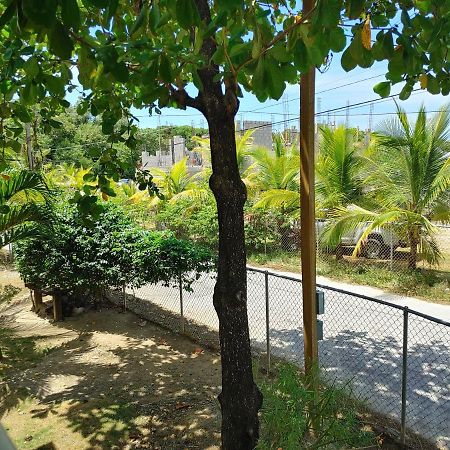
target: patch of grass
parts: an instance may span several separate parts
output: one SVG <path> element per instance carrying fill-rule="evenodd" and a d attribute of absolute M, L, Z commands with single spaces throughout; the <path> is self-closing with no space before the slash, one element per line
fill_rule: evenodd
<path fill-rule="evenodd" d="M 332 255 L 328 257 L 322 255 L 317 261 L 317 274 L 341 281 L 356 284 L 373 286 L 390 292 L 408 296 L 417 297 L 430 301 L 442 303 L 450 303 L 450 273 L 429 269 L 419 269 L 412 271 L 405 268 L 401 270 L 390 270 L 374 262 L 359 260 L 355 262 L 348 259 L 337 261 Z M 274 252 L 274 253 L 250 255 L 248 259 L 249 264 L 262 266 L 299 273 L 301 269 L 300 255 L 284 252 Z"/>
<path fill-rule="evenodd" d="M 36 341 L 40 337 L 23 337 L 17 336 L 13 330 L 6 328 L 0 328 L 0 380 L 4 379 L 10 370 L 22 370 L 39 361 L 47 354 L 49 353 L 50 349 L 46 348 L 39 349 L 36 345 Z"/>
<path fill-rule="evenodd" d="M 117 450 L 123 448 L 133 439 L 145 440 L 146 428 L 148 417 L 139 416 L 131 405 L 113 402 L 107 399 L 96 399 L 85 403 L 81 402 L 65 401 L 49 404 L 43 404 L 33 398 L 28 397 L 20 401 L 16 407 L 10 410 L 3 420 L 4 426 L 19 450 L 30 450 L 39 448 L 80 449 Z"/>
<path fill-rule="evenodd" d="M 334 449 L 374 446 L 378 443 L 375 433 L 365 426 L 358 416 L 357 406 L 345 389 L 334 386 L 320 386 L 318 395 L 311 390 L 305 377 L 295 366 L 284 363 L 277 366 L 275 379 L 264 378 L 258 381 L 264 396 L 264 401 L 261 413 L 261 437 L 257 450 L 276 450 L 280 448 L 284 450 L 311 449 L 317 449 L 321 448 Z"/>
<path fill-rule="evenodd" d="M 6 284 L 8 285 L 0 285 L 0 303 L 10 303 L 16 294 L 17 295 L 20 291 L 21 293 L 21 288 L 18 287 L 11 284 Z"/>

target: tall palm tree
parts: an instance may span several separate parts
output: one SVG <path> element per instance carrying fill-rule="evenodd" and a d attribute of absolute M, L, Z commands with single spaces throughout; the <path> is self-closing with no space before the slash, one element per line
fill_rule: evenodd
<path fill-rule="evenodd" d="M 396 118 L 386 123 L 380 132 L 375 135 L 379 147 L 373 156 L 373 173 L 367 181 L 376 191 L 376 196 L 379 206 L 375 211 L 359 207 L 346 208 L 339 211 L 334 222 L 324 234 L 324 239 L 330 243 L 337 243 L 345 232 L 365 223 L 365 230 L 355 249 L 356 254 L 369 234 L 378 227 L 393 226 L 408 241 L 410 248 L 408 267 L 412 269 L 416 268 L 419 248 L 426 261 L 432 264 L 438 263 L 441 255 L 434 236 L 435 228 L 432 221 L 450 222 L 450 216 L 450 144 L 449 139 L 450 111 L 448 106 L 444 107 L 429 120 L 423 105 L 415 123 L 411 124 L 404 110 L 398 107 Z"/>
<path fill-rule="evenodd" d="M 363 198 L 363 192 L 364 178 L 363 171 L 366 161 L 360 149 L 356 144 L 353 131 L 343 126 L 340 126 L 333 130 L 327 127 L 320 129 L 321 133 L 316 162 L 316 182 L 317 204 L 319 210 L 328 211 L 354 203 L 359 203 Z"/>
<path fill-rule="evenodd" d="M 2 247 L 18 240 L 34 235 L 35 231 L 33 227 L 34 222 L 48 221 L 48 210 L 47 206 L 52 194 L 47 185 L 43 177 L 40 173 L 23 169 L 10 169 L 0 175 L 0 246 Z"/>
<path fill-rule="evenodd" d="M 244 134 L 236 133 L 235 140 L 236 138 L 236 152 L 238 168 L 241 178 L 249 189 L 250 185 L 250 181 L 248 178 L 249 173 L 248 169 L 249 163 L 248 165 L 250 151 L 253 143 L 253 137 L 252 137 L 254 130 L 246 130 Z M 211 159 L 210 142 L 209 138 L 205 138 L 197 136 L 193 136 L 192 139 L 197 144 L 194 150 L 202 155 L 205 177 L 208 177 L 211 173 Z"/>
<path fill-rule="evenodd" d="M 188 157 L 186 157 L 172 165 L 168 171 L 158 168 L 153 168 L 151 172 L 154 178 L 153 180 L 160 190 L 162 195 L 161 197 L 155 196 L 153 201 L 153 205 L 157 205 L 162 200 L 174 202 L 182 198 L 190 198 L 197 199 L 209 195 L 209 188 L 205 185 L 203 172 L 192 175 L 189 172 L 187 164 Z"/>
<path fill-rule="evenodd" d="M 298 209 L 299 203 L 300 153 L 297 145 L 286 145 L 281 136 L 277 136 L 274 141 L 274 146 L 273 150 L 262 147 L 255 148 L 249 153 L 254 161 L 249 170 L 253 187 L 261 192 L 260 199 L 256 202 L 255 207 L 280 209 L 285 210 Z"/>

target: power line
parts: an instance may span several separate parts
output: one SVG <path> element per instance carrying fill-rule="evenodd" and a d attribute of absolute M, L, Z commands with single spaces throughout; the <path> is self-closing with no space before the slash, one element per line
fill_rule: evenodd
<path fill-rule="evenodd" d="M 393 94 L 385 98 L 381 98 L 369 100 L 352 104 L 330 109 L 315 114 L 316 116 L 320 116 L 337 111 L 340 111 L 346 109 L 358 108 L 370 104 L 377 103 L 381 103 L 392 99 L 401 95 L 400 94 Z M 259 125 L 241 130 L 242 131 L 249 131 L 247 130 L 262 128 L 267 127 L 267 125 Z M 281 121 L 273 122 L 271 126 L 285 123 L 288 121 L 282 120 Z M 290 121 L 297 121 L 301 118 L 299 116 L 288 120 Z M 412 92 L 423 91 L 419 88 L 413 90 Z"/>
<path fill-rule="evenodd" d="M 316 95 L 332 91 L 336 89 L 353 85 L 366 81 L 372 80 L 373 79 L 378 78 L 385 74 L 379 74 L 374 76 L 348 83 L 337 86 L 316 92 Z M 260 107 L 252 110 L 246 111 L 241 111 L 244 113 L 251 113 L 259 111 L 263 109 L 271 108 L 272 107 L 277 106 L 283 103 L 283 101 L 272 104 Z M 288 100 L 287 103 L 294 101 L 299 101 L 301 97 L 295 97 L 295 98 Z"/>

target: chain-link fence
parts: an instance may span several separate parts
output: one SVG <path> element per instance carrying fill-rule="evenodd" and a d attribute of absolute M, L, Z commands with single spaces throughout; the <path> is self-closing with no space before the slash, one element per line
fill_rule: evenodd
<path fill-rule="evenodd" d="M 324 245 L 322 237 L 324 229 L 329 222 L 327 219 L 316 219 L 317 256 L 319 261 L 332 259 L 356 266 L 366 266 L 393 271 L 407 268 L 410 261 L 410 247 L 407 239 L 393 226 L 374 230 L 363 242 L 356 256 L 354 254 L 355 247 L 366 227 L 364 224 L 355 228 L 352 232 L 344 233 L 340 244 L 331 248 Z M 280 219 L 276 216 L 268 215 L 262 217 L 249 215 L 246 219 L 246 240 L 251 254 L 263 254 L 276 259 L 281 259 L 283 254 L 287 257 L 291 255 L 299 255 L 300 245 L 300 223 L 296 220 Z M 450 274 L 450 225 L 436 225 L 432 236 L 441 256 L 438 260 L 438 264 L 429 264 L 426 259 L 419 244 L 416 259 L 416 266 L 420 268 L 433 268 Z"/>
<path fill-rule="evenodd" d="M 450 448 L 450 323 L 385 301 L 325 286 L 317 286 L 325 294 L 325 313 L 319 317 L 323 324 L 323 337 L 319 344 L 320 365 L 327 380 L 349 383 L 354 395 L 362 400 L 373 410 L 392 420 L 392 425 L 411 439 L 417 433 L 442 448 Z M 270 356 L 286 359 L 299 365 L 303 364 L 302 310 L 301 279 L 258 269 L 248 268 L 248 312 L 251 341 L 255 351 L 270 364 Z M 127 296 L 115 295 L 116 302 L 121 303 L 125 297 L 127 308 L 170 329 L 184 333 L 206 346 L 218 348 L 218 321 L 212 302 L 215 279 L 214 274 L 203 274 L 191 287 L 189 293 L 178 286 L 148 285 L 135 291 L 129 290 Z"/>

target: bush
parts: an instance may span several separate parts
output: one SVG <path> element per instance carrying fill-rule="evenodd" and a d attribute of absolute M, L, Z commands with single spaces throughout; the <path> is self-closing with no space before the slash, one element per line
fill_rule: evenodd
<path fill-rule="evenodd" d="M 257 449 L 261 450 L 292 449 L 311 449 L 326 448 L 335 449 L 373 446 L 376 441 L 374 433 L 366 430 L 358 415 L 358 406 L 345 389 L 334 386 L 320 385 L 318 395 L 312 391 L 306 378 L 295 366 L 286 363 L 279 365 L 276 369 L 276 378 L 260 380 L 260 386 L 264 396 L 264 401 L 261 413 L 261 436 Z M 315 433 L 311 435 L 311 429 L 316 429 Z"/>
<path fill-rule="evenodd" d="M 214 198 L 212 196 L 202 201 L 195 199 L 180 199 L 173 203 L 169 202 L 164 203 L 161 208 L 156 217 L 157 226 L 164 229 L 172 231 L 176 237 L 183 239 L 190 239 L 207 246 L 212 249 L 217 249 L 218 241 L 218 231 L 217 210 Z"/>
<path fill-rule="evenodd" d="M 55 212 L 52 227 L 41 230 L 45 238 L 24 240 L 17 245 L 16 256 L 17 267 L 25 282 L 45 291 L 58 291 L 70 297 L 97 297 L 109 288 L 119 288 L 125 284 L 138 287 L 146 283 L 155 283 L 161 281 L 166 283 L 177 282 L 181 274 L 186 287 L 191 283 L 199 272 L 210 270 L 212 266 L 211 253 L 191 243 L 178 240 L 170 233 L 152 232 L 145 230 L 133 223 L 119 206 L 109 203 L 105 203 L 99 218 L 92 226 L 87 226 L 77 209 L 66 203 Z"/>

